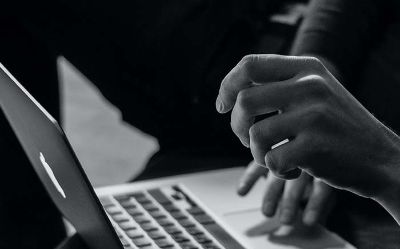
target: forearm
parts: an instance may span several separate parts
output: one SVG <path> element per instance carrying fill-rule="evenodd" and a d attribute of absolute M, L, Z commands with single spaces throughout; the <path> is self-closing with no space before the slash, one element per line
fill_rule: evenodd
<path fill-rule="evenodd" d="M 291 52 L 294 55 L 311 55 L 320 58 L 326 65 L 339 80 L 347 79 L 354 75 L 362 67 L 362 59 L 365 55 L 372 41 L 373 35 L 379 25 L 380 8 L 379 4 L 374 1 L 366 0 L 353 1 L 341 0 L 319 0 L 311 2 L 310 9 L 299 30 Z M 328 64 L 336 65 L 333 70 Z"/>
<path fill-rule="evenodd" d="M 381 196 L 373 199 L 378 202 L 381 206 L 387 210 L 400 226 L 400 184 L 397 180 L 397 183 L 393 184 L 388 188 L 389 190 L 388 192 Z M 400 164 L 398 164 L 397 167 L 400 167 Z"/>
<path fill-rule="evenodd" d="M 379 166 L 383 173 L 384 177 L 385 178 L 379 179 L 382 183 L 382 191 L 376 193 L 371 197 L 382 206 L 389 212 L 400 226 L 400 137 L 390 130 L 388 128 L 386 134 L 387 139 L 392 146 L 390 150 L 386 150 L 382 149 L 382 151 L 386 151 L 386 153 L 382 153 L 384 158 L 384 163 L 380 165 Z"/>

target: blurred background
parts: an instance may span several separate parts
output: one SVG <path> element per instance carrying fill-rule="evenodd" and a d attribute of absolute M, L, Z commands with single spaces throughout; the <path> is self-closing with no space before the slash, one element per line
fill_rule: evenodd
<path fill-rule="evenodd" d="M 150 156 L 158 149 L 158 144 L 156 139 L 144 133 L 132 126 L 122 121 L 119 110 L 104 98 L 97 88 L 70 63 L 65 58 L 61 57 L 58 60 L 58 68 L 61 85 L 62 113 L 63 127 L 68 137 L 91 182 L 95 186 L 101 186 L 124 182 L 134 177 L 142 170 Z"/>

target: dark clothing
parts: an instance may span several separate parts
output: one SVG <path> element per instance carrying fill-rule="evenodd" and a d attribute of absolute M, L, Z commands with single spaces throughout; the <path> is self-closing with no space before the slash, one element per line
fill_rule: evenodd
<path fill-rule="evenodd" d="M 304 21 L 300 29 L 292 50 L 295 55 L 314 55 L 325 59 L 333 64 L 338 72 L 337 76 L 356 97 L 365 106 L 379 119 L 391 127 L 398 133 L 400 132 L 400 11 L 400 1 L 350 0 L 313 0 L 311 6 L 310 14 Z M 380 206 L 371 200 L 361 198 L 345 192 L 340 192 L 338 203 L 327 225 L 359 248 L 398 248 L 400 244 L 400 228 L 393 218 Z"/>
<path fill-rule="evenodd" d="M 321 0 L 319 1 L 312 1 L 310 14 L 304 21 L 293 48 L 293 53 L 299 55 L 308 54 L 326 58 L 336 66 L 340 75 L 336 75 L 347 88 L 374 114 L 381 120 L 398 132 L 400 132 L 400 108 L 397 108 L 400 88 L 400 1 L 350 0 Z"/>

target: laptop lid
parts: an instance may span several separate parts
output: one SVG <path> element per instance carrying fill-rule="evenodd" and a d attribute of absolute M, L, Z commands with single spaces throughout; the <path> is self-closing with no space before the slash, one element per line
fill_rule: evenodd
<path fill-rule="evenodd" d="M 29 159 L 44 186 L 55 204 L 67 220 L 72 223 L 79 234 L 89 247 L 95 249 L 120 249 L 122 246 L 92 187 L 64 133 L 56 121 L 29 93 L 7 70 L 4 66 L 0 63 L 0 106 L 4 113 Z"/>

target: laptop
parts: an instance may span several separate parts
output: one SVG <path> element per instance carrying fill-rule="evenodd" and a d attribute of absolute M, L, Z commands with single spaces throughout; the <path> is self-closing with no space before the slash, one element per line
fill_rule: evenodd
<path fill-rule="evenodd" d="M 280 226 L 276 219 L 267 219 L 261 215 L 260 209 L 263 186 L 259 183 L 248 197 L 242 198 L 235 194 L 234 187 L 238 178 L 242 173 L 243 168 L 237 168 L 220 170 L 105 187 L 94 190 L 79 162 L 63 131 L 54 119 L 0 63 L 0 106 L 11 125 L 31 163 L 52 200 L 65 218 L 70 222 L 88 247 L 94 249 L 171 248 L 195 249 L 200 248 L 210 249 L 277 248 L 353 248 L 350 244 L 319 226 L 312 237 L 293 236 L 293 228 Z"/>

